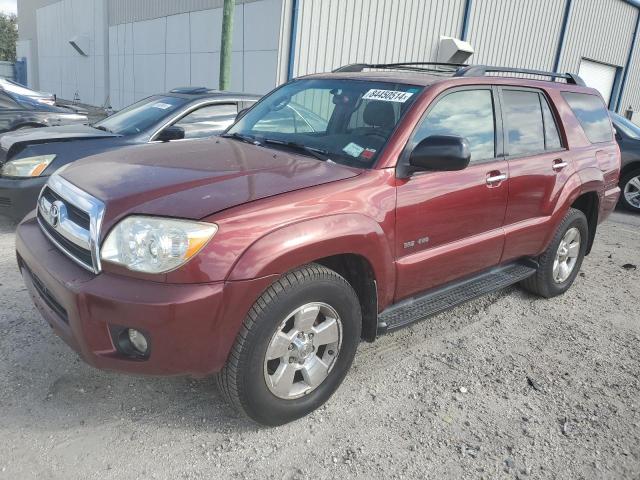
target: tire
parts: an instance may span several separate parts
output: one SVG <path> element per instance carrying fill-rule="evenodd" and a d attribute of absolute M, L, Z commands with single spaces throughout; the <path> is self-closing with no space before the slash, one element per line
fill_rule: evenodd
<path fill-rule="evenodd" d="M 640 213 L 640 169 L 636 169 L 626 174 L 621 178 L 620 183 L 621 194 L 620 197 L 620 205 L 630 212 Z"/>
<path fill-rule="evenodd" d="M 272 426 L 281 425 L 305 416 L 325 403 L 340 385 L 350 368 L 360 340 L 362 321 L 361 309 L 356 293 L 348 282 L 336 272 L 317 264 L 309 264 L 285 275 L 266 290 L 249 311 L 223 370 L 217 376 L 217 383 L 222 394 L 231 405 L 257 423 Z M 322 376 L 328 369 L 328 375 L 318 382 L 314 373 L 320 371 Z M 293 380 L 290 388 L 285 380 L 288 372 Z M 329 337 L 333 343 L 321 345 Z M 267 354 L 278 357 L 267 361 Z M 306 324 L 314 325 L 311 329 L 301 326 Z M 316 307 L 318 312 L 312 321 Z M 276 382 L 281 377 L 282 383 Z"/>
<path fill-rule="evenodd" d="M 537 258 L 539 266 L 534 275 L 521 282 L 523 288 L 542 297 L 550 298 L 564 293 L 570 288 L 579 272 L 586 251 L 588 240 L 588 223 L 583 211 L 571 208 L 565 216 L 558 228 L 547 250 Z M 562 269 L 554 270 L 555 263 L 562 243 L 572 236 L 568 232 L 579 232 L 579 246 L 570 248 L 572 255 L 575 251 L 576 257 L 567 256 L 567 264 L 570 257 L 576 261 L 570 264 L 571 268 L 566 277 L 567 271 Z M 574 245 L 576 242 L 569 242 L 569 246 Z M 561 255 L 560 259 L 565 258 Z"/>

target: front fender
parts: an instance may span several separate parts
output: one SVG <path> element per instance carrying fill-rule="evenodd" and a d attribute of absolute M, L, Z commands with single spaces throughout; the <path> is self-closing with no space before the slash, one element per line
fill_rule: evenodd
<path fill-rule="evenodd" d="M 280 275 L 298 267 L 323 258 L 343 254 L 352 254 L 364 257 L 371 265 L 378 287 L 378 297 L 381 305 L 391 301 L 395 285 L 395 273 L 392 253 L 387 236 L 380 225 L 369 217 L 359 214 L 338 214 L 302 221 L 276 230 L 264 236 L 252 244 L 235 263 L 228 278 L 232 281 L 244 280 L 273 275 Z"/>

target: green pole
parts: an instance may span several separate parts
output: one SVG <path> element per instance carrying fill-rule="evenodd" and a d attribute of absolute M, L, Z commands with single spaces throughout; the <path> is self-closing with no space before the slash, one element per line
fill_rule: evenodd
<path fill-rule="evenodd" d="M 221 42 L 219 90 L 228 90 L 230 86 L 231 56 L 232 48 L 233 24 L 235 0 L 224 0 Z"/>

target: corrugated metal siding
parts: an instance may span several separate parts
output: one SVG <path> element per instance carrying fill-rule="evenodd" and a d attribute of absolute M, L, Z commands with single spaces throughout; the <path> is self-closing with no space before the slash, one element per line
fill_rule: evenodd
<path fill-rule="evenodd" d="M 329 71 L 342 65 L 358 62 L 374 63 L 408 61 L 435 61 L 440 36 L 459 36 L 465 0 L 300 0 L 293 75 L 298 76 L 310 73 Z"/>
<path fill-rule="evenodd" d="M 560 61 L 559 71 L 578 72 L 580 60 L 584 58 L 624 68 L 630 46 L 637 13 L 637 9 L 631 5 L 620 0 L 574 0 L 569 18 L 566 41 Z"/>
<path fill-rule="evenodd" d="M 471 63 L 548 70 L 552 70 L 562 24 L 566 0 L 473 0 L 469 23 L 469 41 L 476 51 L 471 58 Z"/>
<path fill-rule="evenodd" d="M 625 87 L 620 105 L 619 113 L 624 113 L 630 106 L 634 112 L 640 112 L 640 34 L 637 39 L 630 66 Z M 640 113 L 634 114 L 634 121 L 638 122 L 638 120 Z"/>
<path fill-rule="evenodd" d="M 195 11 L 219 8 L 223 6 L 223 0 L 109 0 L 109 25 L 116 25 L 158 18 L 166 16 Z M 249 3 L 256 0 L 236 0 L 236 4 L 245 3 Z"/>

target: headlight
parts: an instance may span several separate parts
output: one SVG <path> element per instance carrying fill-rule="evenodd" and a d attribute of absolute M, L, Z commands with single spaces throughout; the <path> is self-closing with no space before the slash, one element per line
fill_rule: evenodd
<path fill-rule="evenodd" d="M 130 216 L 121 221 L 109 234 L 102 247 L 101 254 L 101 260 L 121 265 L 131 270 L 148 273 L 164 273 L 175 269 L 184 264 L 201 250 L 217 232 L 218 227 L 214 224 L 155 217 L 137 216 Z"/>
<path fill-rule="evenodd" d="M 53 154 L 51 155 L 43 155 L 24 158 L 10 161 L 4 164 L 2 168 L 1 172 L 2 176 L 23 178 L 36 177 L 40 176 L 49 165 L 57 156 Z"/>

